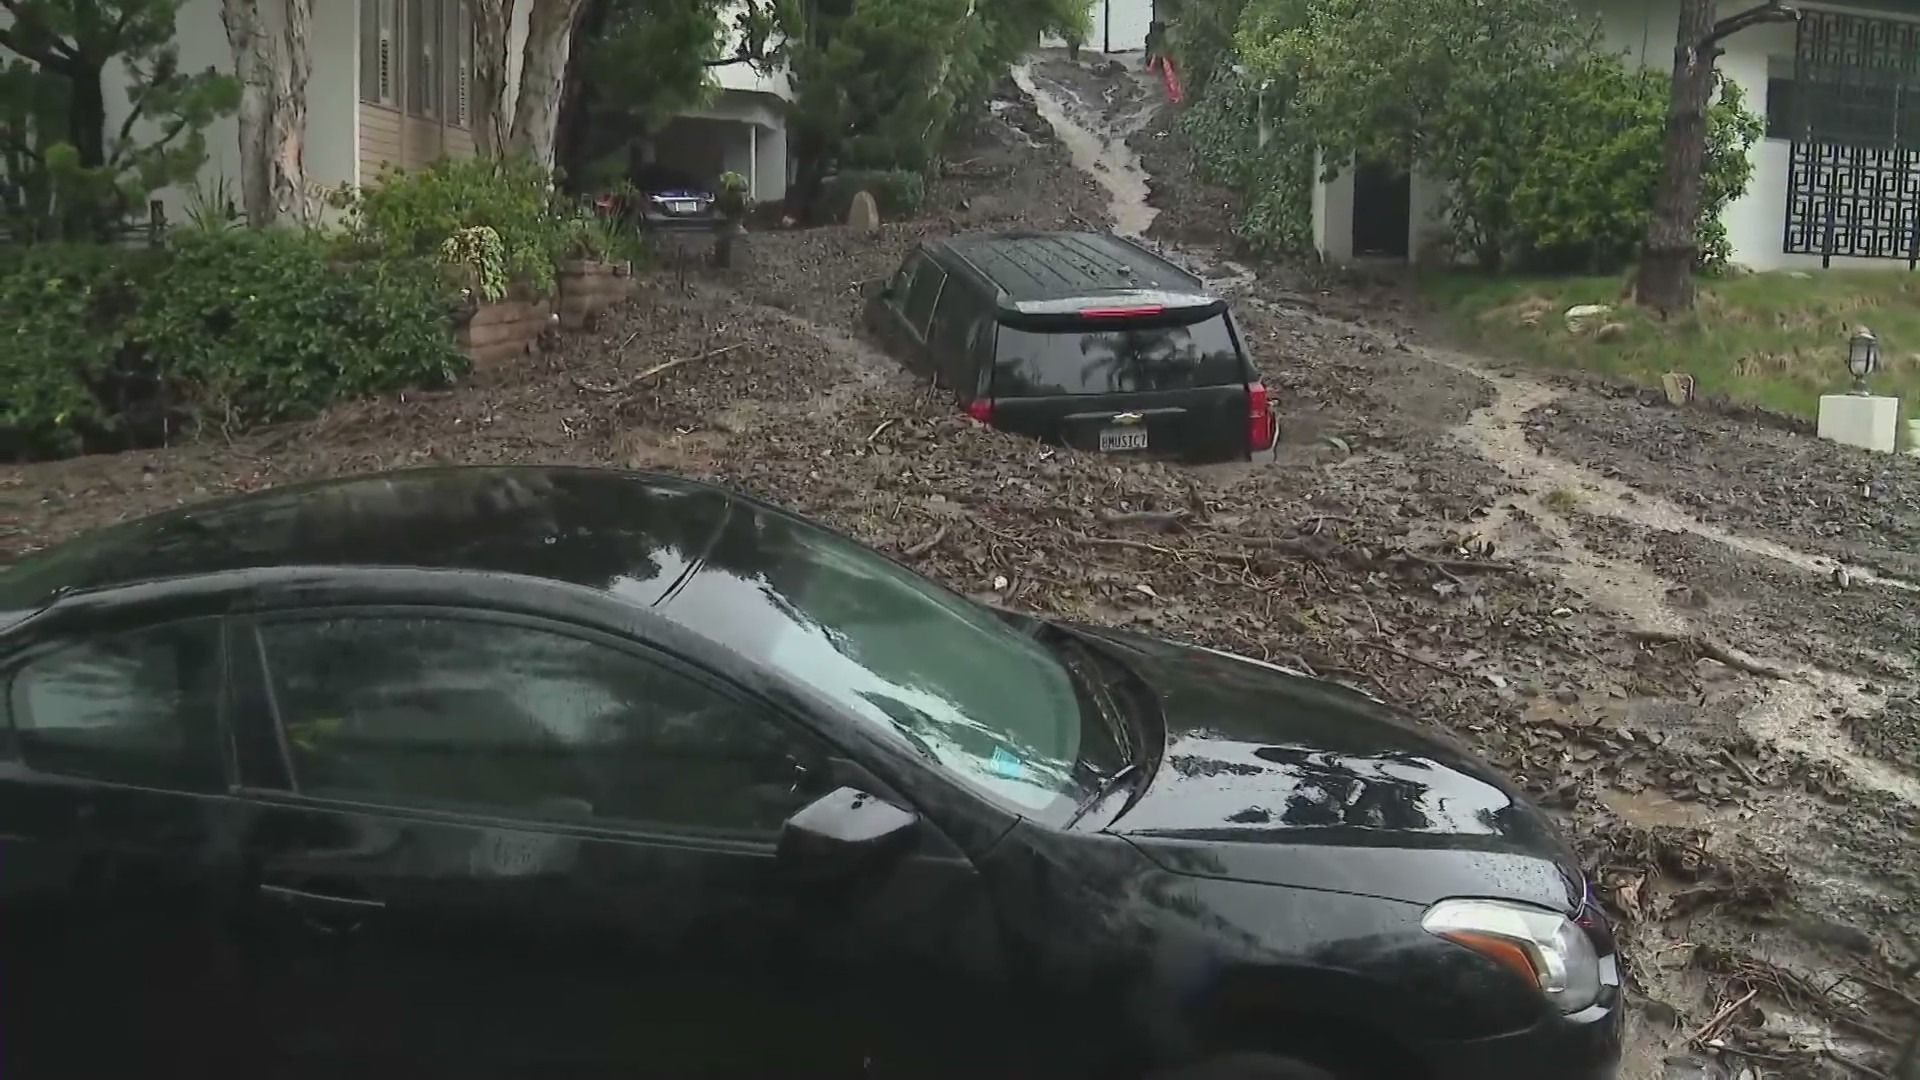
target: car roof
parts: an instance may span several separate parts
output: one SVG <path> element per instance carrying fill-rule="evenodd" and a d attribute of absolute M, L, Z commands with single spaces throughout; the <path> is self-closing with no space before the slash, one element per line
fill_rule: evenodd
<path fill-rule="evenodd" d="M 662 474 L 551 466 L 455 467 L 402 470 L 285 486 L 154 515 L 87 533 L 0 571 L 0 610 L 40 607 L 56 595 L 249 569 L 336 567 L 459 570 L 523 575 L 618 592 L 632 602 L 652 604 L 698 567 L 738 505 L 751 502 L 723 488 Z"/>
<path fill-rule="evenodd" d="M 1040 301 L 1100 297 L 1129 291 L 1188 295 L 1207 299 L 1203 281 L 1137 244 L 1108 232 L 1014 232 L 959 234 L 937 242 L 1001 292 L 1001 303 L 1015 305 Z"/>

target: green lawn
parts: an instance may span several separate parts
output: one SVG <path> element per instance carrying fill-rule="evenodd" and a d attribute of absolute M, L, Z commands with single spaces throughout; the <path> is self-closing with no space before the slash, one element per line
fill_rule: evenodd
<path fill-rule="evenodd" d="M 1808 417 L 1816 415 L 1818 396 L 1851 388 L 1845 365 L 1848 339 L 1858 326 L 1870 328 L 1880 341 L 1880 369 L 1871 382 L 1874 392 L 1902 397 L 1904 414 L 1913 415 L 1920 392 L 1920 275 L 1897 271 L 1812 271 L 1803 276 L 1782 272 L 1703 280 L 1695 312 L 1663 323 L 1621 300 L 1624 278 L 1496 278 L 1466 274 L 1435 275 L 1422 279 L 1422 291 L 1471 342 L 1527 358 L 1619 376 L 1657 387 L 1662 374 L 1673 370 L 1694 375 L 1700 394 L 1716 394 Z M 1568 330 L 1563 314 L 1570 306 L 1612 304 L 1614 310 L 1575 333 Z"/>

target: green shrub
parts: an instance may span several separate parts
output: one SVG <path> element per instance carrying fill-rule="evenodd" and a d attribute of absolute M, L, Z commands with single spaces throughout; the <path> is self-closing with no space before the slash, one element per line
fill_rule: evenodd
<path fill-rule="evenodd" d="M 1483 227 L 1490 215 L 1481 208 L 1497 205 L 1503 221 L 1498 238 L 1512 267 L 1529 272 L 1613 273 L 1637 257 L 1662 174 L 1669 77 L 1665 72 L 1628 69 L 1612 56 L 1593 56 L 1556 68 L 1546 89 L 1502 136 L 1521 152 L 1513 156 L 1520 166 L 1510 182 L 1484 183 L 1480 175 L 1468 171 L 1457 206 Z M 1719 213 L 1744 190 L 1751 172 L 1747 151 L 1759 133 L 1759 121 L 1745 110 L 1738 87 L 1727 83 L 1709 113 L 1699 241 L 1703 269 L 1724 266 L 1732 252 Z"/>
<path fill-rule="evenodd" d="M 873 197 L 880 212 L 888 219 L 912 216 L 924 201 L 926 193 L 925 179 L 921 174 L 909 170 L 895 169 L 891 170 L 860 170 L 843 172 L 828 178 L 822 185 L 819 209 L 826 218 L 837 221 L 844 220 L 856 192 L 866 189 Z"/>
<path fill-rule="evenodd" d="M 103 247 L 34 248 L 0 264 L 0 321 L 14 330 L 0 360 L 0 376 L 13 391 L 0 408 L 0 448 L 10 456 L 50 456 L 157 443 L 198 424 L 228 430 L 312 413 L 335 400 L 408 386 L 443 383 L 464 369 L 465 358 L 453 345 L 448 291 L 441 270 L 428 259 L 399 256 L 342 261 L 324 235 L 288 230 L 181 231 L 158 253 Z"/>
<path fill-rule="evenodd" d="M 92 386 L 119 365 L 128 346 L 122 328 L 141 302 L 144 286 L 154 278 L 158 253 L 99 245 L 48 245 L 5 249 L 0 261 L 0 321 L 6 328 L 0 354 L 0 384 L 8 388 L 0 400 L 0 457 L 63 456 L 80 451 L 84 441 L 114 426 Z"/>
<path fill-rule="evenodd" d="M 340 193 L 335 202 L 349 213 L 349 236 L 361 246 L 392 255 L 431 257 L 459 230 L 483 226 L 493 229 L 501 239 L 510 276 L 548 292 L 554 288 L 556 261 L 564 255 L 566 213 L 555 198 L 551 171 L 526 158 L 478 159 L 444 159 L 414 173 L 395 169 L 383 175 L 379 184 Z"/>
<path fill-rule="evenodd" d="M 332 401 L 401 387 L 446 382 L 463 369 L 464 359 L 452 342 L 449 296 L 438 268 L 428 259 L 400 256 L 358 261 L 335 260 L 329 239 L 316 234 L 275 230 L 208 235 L 182 234 L 172 243 L 165 275 L 151 286 L 128 331 L 170 378 L 179 382 L 203 420 L 247 425 L 313 413 Z"/>
<path fill-rule="evenodd" d="M 1197 169 L 1204 180 L 1241 192 L 1246 202 L 1235 232 L 1243 245 L 1258 258 L 1278 259 L 1306 254 L 1312 250 L 1311 209 L 1313 154 L 1309 144 L 1291 136 L 1285 125 L 1285 95 L 1269 86 L 1263 109 L 1262 94 L 1229 68 L 1219 73 L 1180 118 L 1181 129 L 1191 144 Z M 1265 146 L 1261 145 L 1260 128 L 1263 117 L 1269 128 Z"/>

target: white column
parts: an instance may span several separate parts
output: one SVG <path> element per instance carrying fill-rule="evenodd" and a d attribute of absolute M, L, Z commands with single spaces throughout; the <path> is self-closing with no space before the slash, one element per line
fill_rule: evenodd
<path fill-rule="evenodd" d="M 759 168 L 758 145 L 758 125 L 754 123 L 748 123 L 749 137 L 749 149 L 747 177 L 749 181 L 749 197 L 758 200 L 758 178 Z"/>

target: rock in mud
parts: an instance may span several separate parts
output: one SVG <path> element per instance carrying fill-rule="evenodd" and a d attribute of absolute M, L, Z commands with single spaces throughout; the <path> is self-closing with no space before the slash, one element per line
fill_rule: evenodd
<path fill-rule="evenodd" d="M 852 199 L 847 218 L 848 225 L 856 231 L 865 233 L 874 231 L 882 224 L 876 202 L 871 193 L 863 190 L 855 193 Z"/>

